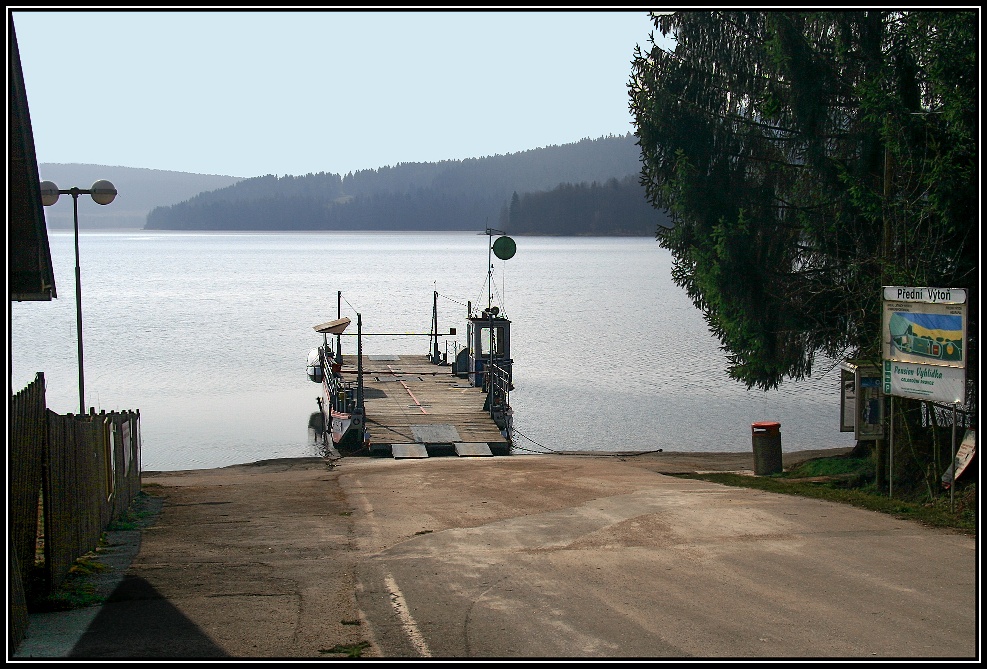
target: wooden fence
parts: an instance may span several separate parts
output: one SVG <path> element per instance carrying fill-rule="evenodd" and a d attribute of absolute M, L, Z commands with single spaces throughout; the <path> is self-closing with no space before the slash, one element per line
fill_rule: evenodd
<path fill-rule="evenodd" d="M 12 397 L 9 417 L 8 492 L 10 607 L 10 640 L 14 648 L 22 639 L 27 626 L 26 583 L 40 583 L 44 591 L 53 592 L 66 576 L 76 559 L 95 549 L 105 529 L 127 509 L 140 490 L 140 436 L 139 411 L 59 415 L 45 408 L 44 375 L 38 372 L 35 381 Z"/>

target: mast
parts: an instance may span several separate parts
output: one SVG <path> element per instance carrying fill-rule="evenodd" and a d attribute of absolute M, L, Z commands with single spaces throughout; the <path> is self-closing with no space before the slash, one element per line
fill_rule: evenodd
<path fill-rule="evenodd" d="M 433 341 L 432 350 L 432 361 L 435 365 L 439 363 L 438 336 L 438 329 L 437 306 L 438 292 L 433 290 L 433 307 L 432 330 L 432 337 Z"/>
<path fill-rule="evenodd" d="M 488 311 L 492 304 L 492 274 L 493 270 L 492 257 L 492 239 L 493 229 L 487 227 L 488 241 Z"/>
<path fill-rule="evenodd" d="M 357 407 L 362 411 L 364 404 L 364 390 L 363 367 L 362 342 L 362 315 L 357 312 L 357 319 L 358 373 L 357 398 Z"/>
<path fill-rule="evenodd" d="M 341 345 L 341 334 L 336 334 L 336 354 L 337 360 L 335 361 L 339 364 L 343 363 L 342 362 Z M 337 319 L 341 319 L 341 289 L 337 293 Z"/>
<path fill-rule="evenodd" d="M 503 235 L 507 234 L 503 231 L 487 227 L 485 232 L 488 236 L 488 305 L 487 309 L 489 310 L 492 305 L 492 278 L 493 268 L 492 259 L 493 247 L 492 238 L 493 234 Z M 508 258 L 501 258 L 506 260 Z"/>

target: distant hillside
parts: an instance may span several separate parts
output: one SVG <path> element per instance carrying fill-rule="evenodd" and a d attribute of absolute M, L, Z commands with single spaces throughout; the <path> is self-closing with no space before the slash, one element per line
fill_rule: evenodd
<path fill-rule="evenodd" d="M 505 155 L 430 163 L 407 163 L 342 175 L 326 173 L 279 177 L 271 175 L 247 179 L 220 190 L 200 193 L 183 202 L 153 209 L 148 216 L 147 229 L 198 230 L 475 230 L 498 224 L 515 194 L 549 191 L 565 184 L 602 184 L 616 180 L 623 183 L 640 172 L 640 156 L 635 137 L 631 133 Z M 582 225 L 568 229 L 553 219 L 551 234 L 636 234 L 654 234 L 653 220 L 631 224 L 617 217 L 630 210 L 652 214 L 644 208 L 606 206 L 600 210 L 605 217 L 595 222 L 591 233 Z M 623 188 L 618 193 L 638 205 L 644 197 L 643 189 Z M 524 230 L 530 234 L 541 234 L 540 222 L 527 217 Z M 594 195 L 613 197 L 614 191 L 592 190 Z"/>
<path fill-rule="evenodd" d="M 80 196 L 79 219 L 81 229 L 139 229 L 145 226 L 148 213 L 156 207 L 169 205 L 184 201 L 201 192 L 225 188 L 243 179 L 239 177 L 196 174 L 161 170 L 85 164 L 41 163 L 39 167 L 40 179 L 54 182 L 61 190 L 77 187 L 87 190 L 96 180 L 105 179 L 111 181 L 119 192 L 112 204 L 100 206 L 86 196 Z M 48 229 L 73 229 L 73 209 L 70 196 L 63 195 L 55 205 L 44 208 Z"/>
<path fill-rule="evenodd" d="M 637 175 L 633 174 L 620 179 L 615 177 L 603 182 L 563 184 L 551 190 L 512 195 L 511 203 L 502 210 L 498 228 L 515 235 L 646 236 L 654 236 L 659 227 L 671 227 L 672 223 L 668 213 L 654 209 L 647 198 L 646 192 Z"/>

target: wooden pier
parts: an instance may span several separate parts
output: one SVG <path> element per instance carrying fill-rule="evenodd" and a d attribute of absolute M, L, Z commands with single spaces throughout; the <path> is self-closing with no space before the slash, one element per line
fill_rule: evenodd
<path fill-rule="evenodd" d="M 484 406 L 488 395 L 479 388 L 469 384 L 468 379 L 453 375 L 451 366 L 434 364 L 424 355 L 364 355 L 362 360 L 364 405 L 366 410 L 366 426 L 370 433 L 370 455 L 417 458 L 439 455 L 478 456 L 509 455 L 511 445 Z M 356 355 L 344 355 L 342 368 L 348 380 L 355 380 L 359 361 Z"/>

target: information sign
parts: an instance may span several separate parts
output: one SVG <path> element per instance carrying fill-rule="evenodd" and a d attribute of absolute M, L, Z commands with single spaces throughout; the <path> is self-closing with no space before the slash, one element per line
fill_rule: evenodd
<path fill-rule="evenodd" d="M 954 367 L 912 364 L 889 360 L 884 360 L 884 394 L 926 400 L 933 400 L 951 403 L 962 403 L 965 395 L 965 370 Z"/>
<path fill-rule="evenodd" d="M 883 340 L 883 359 L 893 361 L 966 368 L 966 291 L 962 289 L 948 289 L 884 287 Z"/>

